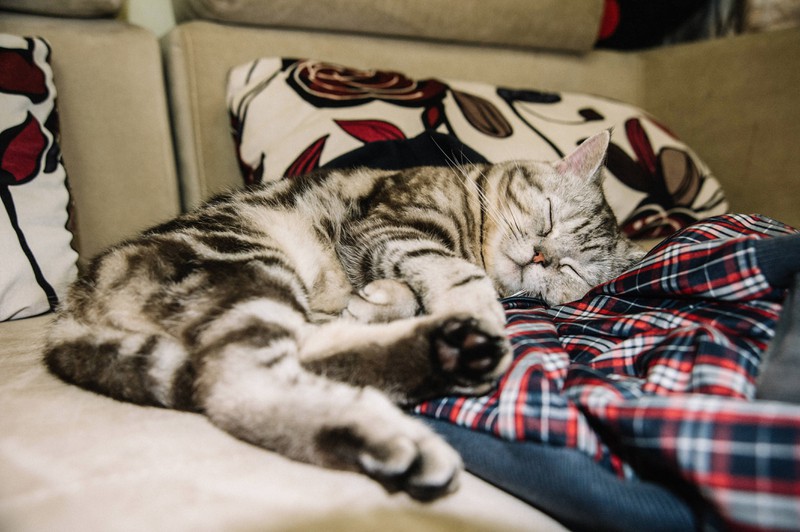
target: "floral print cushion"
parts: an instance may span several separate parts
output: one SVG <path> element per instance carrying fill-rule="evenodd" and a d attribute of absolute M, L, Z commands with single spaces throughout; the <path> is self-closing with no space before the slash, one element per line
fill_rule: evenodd
<path fill-rule="evenodd" d="M 441 164 L 492 162 L 517 159 L 554 160 L 571 151 L 577 144 L 602 129 L 613 128 L 604 184 L 608 199 L 624 231 L 633 238 L 660 238 L 703 218 L 728 211 L 722 189 L 705 164 L 665 126 L 641 109 L 627 104 L 587 94 L 547 92 L 460 81 L 434 79 L 415 80 L 401 73 L 385 70 L 364 70 L 312 60 L 264 58 L 233 68 L 228 79 L 228 103 L 243 179 L 248 183 L 297 175 L 342 163 L 384 166 L 383 160 L 375 165 L 374 153 L 393 153 L 401 159 L 398 164 L 410 167 L 440 156 Z"/>
<path fill-rule="evenodd" d="M 56 93 L 48 60 L 51 50 L 45 40 L 0 34 L 0 253 L 2 257 L 0 273 L 0 321 L 37 315 L 54 310 L 67 285 L 76 275 L 76 254 L 71 247 L 72 236 L 67 228 L 69 199 L 65 172 L 56 138 L 58 123 L 55 101 Z"/>

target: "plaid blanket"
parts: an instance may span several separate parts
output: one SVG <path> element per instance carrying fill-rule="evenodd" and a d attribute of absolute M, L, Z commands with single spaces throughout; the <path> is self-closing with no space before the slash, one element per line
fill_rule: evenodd
<path fill-rule="evenodd" d="M 492 394 L 481 397 L 449 397 L 423 403 L 416 412 L 510 440 L 527 440 L 580 449 L 621 476 L 654 479 L 695 490 L 727 527 L 746 530 L 783 530 L 800 528 L 800 406 L 753 400 L 760 357 L 773 334 L 785 291 L 771 287 L 759 269 L 752 241 L 796 231 L 773 220 L 757 216 L 727 215 L 707 220 L 681 231 L 651 251 L 639 265 L 569 304 L 549 308 L 536 299 L 516 298 L 506 299 L 507 331 L 515 350 L 515 361 Z"/>

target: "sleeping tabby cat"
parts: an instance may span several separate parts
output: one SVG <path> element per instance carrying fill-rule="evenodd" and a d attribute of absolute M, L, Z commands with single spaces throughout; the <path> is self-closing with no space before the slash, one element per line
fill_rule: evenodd
<path fill-rule="evenodd" d="M 115 247 L 96 258 L 70 290 L 50 332 L 45 361 L 52 372 L 67 381 L 125 401 L 202 412 L 219 427 L 244 440 L 313 464 L 362 471 L 392 488 L 405 490 L 417 499 L 433 499 L 455 488 L 461 465 L 459 456 L 431 431 L 398 408 L 439 394 L 485 394 L 510 362 L 510 346 L 504 335 L 504 314 L 497 295 L 532 294 L 554 304 L 579 297 L 592 286 L 617 274 L 643 254 L 621 235 L 601 191 L 601 168 L 610 138 L 606 131 L 583 143 L 576 151 L 557 163 L 515 162 L 491 165 L 385 171 L 362 169 L 326 172 L 221 195 L 205 205 Z"/>

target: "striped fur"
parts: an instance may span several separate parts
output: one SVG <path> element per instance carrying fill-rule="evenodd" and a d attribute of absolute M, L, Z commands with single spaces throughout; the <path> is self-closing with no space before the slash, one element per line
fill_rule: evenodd
<path fill-rule="evenodd" d="M 485 393 L 508 364 L 510 355 L 498 296 L 521 292 L 542 296 L 553 304 L 577 297 L 591 286 L 618 273 L 641 255 L 619 232 L 600 189 L 600 168 L 608 142 L 607 132 L 589 140 L 572 155 L 557 163 L 509 163 L 492 166 L 414 169 L 398 172 L 369 170 L 331 171 L 218 196 L 202 207 L 117 246 L 97 257 L 70 290 L 50 333 L 46 362 L 51 371 L 65 380 L 121 400 L 201 412 L 221 428 L 242 439 L 299 460 L 330 467 L 358 470 L 423 500 L 453 490 L 461 463 L 455 452 L 420 423 L 404 415 L 398 406 L 445 393 Z"/>

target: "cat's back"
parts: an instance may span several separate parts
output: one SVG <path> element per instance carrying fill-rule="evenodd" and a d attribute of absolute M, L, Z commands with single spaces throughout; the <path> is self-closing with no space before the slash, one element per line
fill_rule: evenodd
<path fill-rule="evenodd" d="M 437 210 L 456 201 L 462 211 L 470 208 L 457 199 L 472 200 L 474 195 L 465 191 L 464 183 L 475 180 L 471 174 L 480 174 L 481 170 L 468 167 L 419 167 L 397 170 L 388 170 L 360 167 L 345 169 L 322 169 L 310 174 L 266 182 L 250 187 L 228 191 L 213 197 L 197 208 L 145 232 L 145 239 L 157 237 L 188 239 L 200 251 L 209 242 L 217 250 L 241 250 L 260 243 L 276 244 L 285 251 L 297 257 L 299 264 L 305 262 L 304 258 L 313 255 L 312 248 L 337 242 L 347 224 L 380 214 L 391 218 L 398 213 L 421 209 Z"/>

